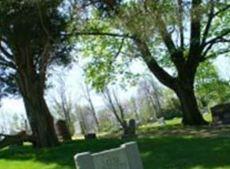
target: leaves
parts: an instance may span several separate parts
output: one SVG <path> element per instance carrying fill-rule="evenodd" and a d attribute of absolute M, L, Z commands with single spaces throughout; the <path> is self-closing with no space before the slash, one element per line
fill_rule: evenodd
<path fill-rule="evenodd" d="M 67 19 L 58 9 L 62 2 L 62 0 L 38 0 L 34 1 L 20 0 L 6 0 L 4 1 L 0 1 L 0 43 L 1 47 L 0 54 L 0 67 L 1 71 L 8 72 L 13 68 L 15 72 L 8 75 L 7 81 L 1 81 L 1 83 L 5 83 L 10 89 L 13 85 L 8 85 L 20 80 L 18 76 L 22 74 L 22 71 L 28 71 L 27 76 L 31 76 L 34 72 L 36 80 L 40 80 L 42 85 L 44 83 L 46 76 L 46 70 L 48 66 L 54 63 L 57 64 L 63 63 L 65 64 L 69 63 L 69 53 L 71 49 L 70 41 L 66 36 Z M 12 91 L 6 87 L 7 91 Z M 4 52 L 2 48 L 9 53 Z"/>

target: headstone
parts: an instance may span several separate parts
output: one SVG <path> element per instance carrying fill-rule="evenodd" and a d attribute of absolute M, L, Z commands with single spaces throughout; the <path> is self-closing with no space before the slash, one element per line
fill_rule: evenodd
<path fill-rule="evenodd" d="M 130 132 L 129 130 L 130 133 L 129 133 L 131 137 L 135 137 L 136 135 L 136 121 L 133 119 L 132 118 L 129 122 L 129 128 Z"/>
<path fill-rule="evenodd" d="M 164 117 L 162 117 L 158 119 L 158 122 L 160 126 L 162 126 L 166 125 L 166 123 Z"/>
<path fill-rule="evenodd" d="M 143 169 L 143 165 L 140 156 L 136 142 L 130 142 L 125 144 L 121 145 L 121 147 L 104 151 L 98 153 L 92 154 L 88 152 L 84 153 L 76 154 L 74 158 L 75 159 L 76 167 L 78 169 Z"/>
<path fill-rule="evenodd" d="M 129 122 L 129 123 L 127 127 L 127 128 L 124 129 L 124 132 L 122 138 L 124 139 L 131 138 L 135 138 L 136 136 L 136 121 L 134 119 L 130 119 Z"/>
<path fill-rule="evenodd" d="M 62 120 L 58 120 L 56 124 L 57 132 L 58 136 L 64 141 L 72 140 L 71 139 L 71 135 L 67 126 L 66 121 Z"/>
<path fill-rule="evenodd" d="M 214 124 L 230 124 L 230 103 L 225 103 L 227 104 L 222 104 L 215 106 L 211 108 L 213 123 Z"/>

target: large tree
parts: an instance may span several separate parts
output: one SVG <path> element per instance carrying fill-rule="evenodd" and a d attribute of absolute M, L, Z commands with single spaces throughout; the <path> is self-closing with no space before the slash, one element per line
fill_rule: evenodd
<path fill-rule="evenodd" d="M 4 86 L 1 91 L 5 93 L 18 93 L 22 96 L 32 131 L 33 142 L 36 147 L 50 147 L 58 144 L 58 140 L 54 129 L 53 118 L 49 111 L 44 97 L 45 83 L 47 75 L 47 67 L 53 63 L 60 63 L 65 60 L 68 49 L 67 41 L 64 36 L 66 27 L 65 16 L 61 14 L 59 7 L 62 2 L 61 0 L 35 0 L 31 1 L 25 0 L 5 0 L 0 2 L 0 50 L 0 83 Z"/>
<path fill-rule="evenodd" d="M 119 55 L 126 56 L 139 56 L 146 64 L 149 69 L 161 83 L 174 91 L 180 100 L 183 112 L 183 123 L 187 125 L 201 125 L 206 124 L 198 108 L 196 97 L 194 93 L 194 82 L 197 70 L 201 62 L 221 54 L 229 52 L 230 32 L 229 21 L 230 23 L 230 6 L 229 1 L 223 0 L 164 0 L 160 1 L 156 0 L 144 0 L 136 1 L 114 0 L 90 1 L 80 1 L 84 8 L 91 4 L 90 10 L 92 15 L 90 20 L 88 15 L 83 17 L 90 21 L 88 25 L 88 29 L 75 31 L 75 35 L 99 35 L 104 37 L 103 52 L 95 57 L 96 64 L 103 63 L 93 70 L 101 70 L 105 72 L 101 75 L 111 75 L 110 71 L 114 71 L 113 62 L 115 57 Z M 100 12 L 92 12 L 92 3 Z M 121 38 L 123 49 L 118 44 L 120 38 Z M 114 52 L 114 47 L 119 48 L 118 53 Z M 102 51 L 102 48 L 96 48 L 95 52 Z M 170 66 L 171 71 L 167 71 L 165 68 Z M 112 59 L 111 53 L 116 53 Z M 100 43 L 96 42 L 95 46 Z M 103 55 L 107 56 L 102 59 Z M 108 63 L 106 68 L 105 62 Z"/>

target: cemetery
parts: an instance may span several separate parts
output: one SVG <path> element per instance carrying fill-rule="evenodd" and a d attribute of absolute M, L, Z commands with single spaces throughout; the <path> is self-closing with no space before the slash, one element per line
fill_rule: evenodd
<path fill-rule="evenodd" d="M 230 26 L 230 0 L 0 0 L 0 169 L 230 169 Z"/>

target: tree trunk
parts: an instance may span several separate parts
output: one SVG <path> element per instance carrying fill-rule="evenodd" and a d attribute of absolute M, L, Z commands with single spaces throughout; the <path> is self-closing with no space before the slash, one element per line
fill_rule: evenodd
<path fill-rule="evenodd" d="M 44 99 L 42 96 L 38 97 L 39 96 L 35 96 L 31 98 L 28 98 L 30 99 L 23 97 L 24 101 L 26 110 L 29 120 L 33 135 L 36 141 L 34 146 L 39 148 L 48 147 L 52 147 L 57 145 L 58 143 L 58 139 L 56 133 L 55 134 L 54 123 L 53 118 L 49 111 Z"/>
<path fill-rule="evenodd" d="M 32 78 L 34 80 L 31 80 L 31 78 L 27 76 L 21 76 L 19 81 L 18 82 L 20 87 L 20 91 L 22 95 L 28 119 L 32 130 L 33 136 L 35 139 L 34 146 L 38 148 L 48 147 L 52 147 L 58 145 L 58 140 L 57 135 L 55 131 L 53 118 L 49 111 L 49 110 L 44 98 L 44 89 L 41 84 L 39 80 L 40 79 Z"/>
<path fill-rule="evenodd" d="M 179 84 L 175 89 L 175 91 L 180 101 L 183 115 L 183 118 L 182 123 L 185 125 L 204 125 L 208 124 L 204 119 L 202 115 L 199 110 L 195 95 L 194 90 L 195 89 L 191 86 L 193 85 Z"/>
<path fill-rule="evenodd" d="M 58 143 L 58 139 L 56 133 L 55 134 L 54 123 L 53 118 L 50 113 L 43 97 L 36 97 L 35 95 L 35 97 L 28 99 L 24 99 L 25 103 L 25 107 L 28 115 L 32 131 L 35 138 L 36 139 L 35 146 L 36 147 L 40 148 L 45 147 L 52 147 L 57 145 Z"/>

